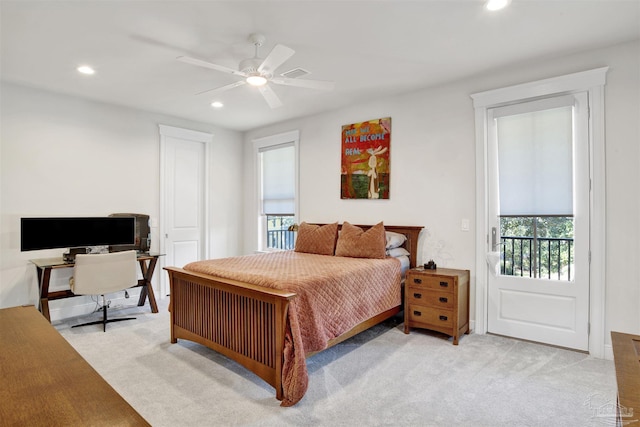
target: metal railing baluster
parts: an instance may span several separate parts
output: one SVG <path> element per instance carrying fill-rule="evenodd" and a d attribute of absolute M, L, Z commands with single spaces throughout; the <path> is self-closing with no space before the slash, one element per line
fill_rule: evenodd
<path fill-rule="evenodd" d="M 558 280 L 563 280 L 563 270 L 566 269 L 566 280 L 571 281 L 574 273 L 572 268 L 573 244 L 573 238 L 537 238 L 537 245 L 535 245 L 533 237 L 501 236 L 501 274 L 508 275 L 518 275 L 526 278 L 528 269 L 528 277 L 534 277 L 534 265 L 531 261 L 534 257 L 538 260 L 536 268 L 538 277 L 545 275 L 549 280 L 556 276 Z M 529 253 L 526 253 L 525 246 L 528 245 Z M 566 261 L 563 261 L 563 254 L 566 254 Z M 529 266 L 525 265 L 526 258 Z M 543 256 L 546 261 L 542 262 Z M 554 266 L 552 260 L 557 264 Z M 519 251 L 519 260 L 517 256 Z"/>

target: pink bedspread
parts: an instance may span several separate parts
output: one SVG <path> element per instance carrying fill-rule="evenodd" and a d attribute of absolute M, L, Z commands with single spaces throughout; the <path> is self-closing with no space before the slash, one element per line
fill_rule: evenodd
<path fill-rule="evenodd" d="M 396 258 L 378 259 L 361 259 L 299 253 L 292 251 L 270 253 L 195 262 L 184 266 L 185 270 L 236 280 L 261 286 L 295 292 L 297 296 L 291 302 L 288 314 L 288 325 L 284 352 L 283 381 L 283 406 L 291 406 L 298 402 L 306 392 L 308 379 L 305 357 L 307 353 L 323 350 L 327 347 L 328 341 L 346 332 L 356 325 L 384 311 L 401 304 L 400 263 Z"/>

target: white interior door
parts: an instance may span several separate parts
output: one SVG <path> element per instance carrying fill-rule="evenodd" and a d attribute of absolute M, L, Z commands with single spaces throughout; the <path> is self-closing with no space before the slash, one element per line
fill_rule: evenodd
<path fill-rule="evenodd" d="M 206 255 L 206 232 L 206 145 L 212 135 L 176 128 L 161 126 L 162 177 L 161 192 L 161 249 L 165 256 L 163 265 L 181 267 L 190 262 L 203 259 Z M 163 296 L 168 294 L 168 284 L 163 274 L 163 282 L 161 282 Z"/>
<path fill-rule="evenodd" d="M 589 201 L 590 193 L 588 119 L 588 98 L 586 92 L 488 109 L 488 195 L 489 263 L 487 322 L 488 332 L 581 350 L 589 350 Z M 548 224 L 563 224 L 573 235 L 554 236 L 544 232 L 552 228 Z"/>

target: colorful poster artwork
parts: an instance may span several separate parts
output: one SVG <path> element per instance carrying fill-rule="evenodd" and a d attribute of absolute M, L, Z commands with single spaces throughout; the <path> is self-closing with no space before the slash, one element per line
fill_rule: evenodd
<path fill-rule="evenodd" d="M 341 190 L 341 199 L 389 199 L 390 165 L 391 117 L 388 117 L 342 126 L 342 142 L 341 147 L 342 151 Z"/>

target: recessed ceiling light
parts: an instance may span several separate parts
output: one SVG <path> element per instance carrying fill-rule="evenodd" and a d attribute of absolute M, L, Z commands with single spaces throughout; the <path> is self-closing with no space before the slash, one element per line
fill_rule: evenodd
<path fill-rule="evenodd" d="M 490 11 L 495 11 L 500 10 L 504 8 L 509 5 L 510 1 L 511 0 L 488 0 L 485 5 L 485 8 Z"/>
<path fill-rule="evenodd" d="M 90 75 L 91 75 L 95 74 L 95 70 L 91 67 L 86 65 L 81 66 L 77 67 L 77 71 L 83 74 Z"/>
<path fill-rule="evenodd" d="M 221 108 L 225 105 L 221 102 L 219 101 L 215 101 L 211 103 L 211 106 L 215 108 Z"/>

